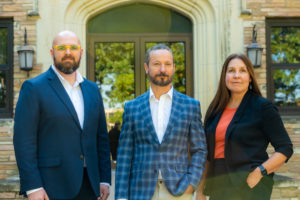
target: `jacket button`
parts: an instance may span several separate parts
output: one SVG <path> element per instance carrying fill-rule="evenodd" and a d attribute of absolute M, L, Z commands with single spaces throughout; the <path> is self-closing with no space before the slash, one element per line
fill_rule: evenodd
<path fill-rule="evenodd" d="M 79 156 L 81 157 L 79 158 L 84 159 L 84 156 L 82 155 Z"/>

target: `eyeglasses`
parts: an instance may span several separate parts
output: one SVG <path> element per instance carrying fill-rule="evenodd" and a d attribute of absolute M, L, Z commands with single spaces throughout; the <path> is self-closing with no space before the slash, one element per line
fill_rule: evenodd
<path fill-rule="evenodd" d="M 82 47 L 79 45 L 57 45 L 52 47 L 58 51 L 66 51 L 68 49 L 71 51 L 77 51 Z"/>

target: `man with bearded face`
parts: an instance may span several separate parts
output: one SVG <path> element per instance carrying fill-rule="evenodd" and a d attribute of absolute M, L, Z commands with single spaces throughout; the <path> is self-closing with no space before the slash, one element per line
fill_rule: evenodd
<path fill-rule="evenodd" d="M 205 135 L 202 127 L 200 105 L 198 101 L 180 93 L 175 90 L 172 85 L 172 80 L 174 75 L 175 69 L 173 58 L 173 54 L 170 48 L 162 44 L 158 44 L 147 51 L 145 58 L 144 68 L 149 78 L 151 86 L 148 92 L 125 104 L 123 118 L 123 123 L 119 141 L 116 172 L 116 187 L 115 189 L 116 199 L 121 200 L 191 200 L 195 189 L 199 185 L 204 167 L 207 152 Z"/>
<path fill-rule="evenodd" d="M 68 31 L 62 31 L 54 38 L 50 52 L 54 62 L 47 71 L 38 76 L 23 83 L 15 113 L 14 136 L 14 143 L 16 158 L 19 170 L 21 187 L 19 191 L 31 200 L 67 199 L 82 200 L 106 200 L 109 194 L 109 187 L 111 180 L 110 151 L 103 104 L 99 90 L 96 84 L 87 80 L 80 75 L 78 69 L 83 51 L 78 38 L 75 33 Z"/>

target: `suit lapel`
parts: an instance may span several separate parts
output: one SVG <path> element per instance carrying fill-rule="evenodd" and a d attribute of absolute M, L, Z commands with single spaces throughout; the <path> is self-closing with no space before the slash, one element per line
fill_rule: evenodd
<path fill-rule="evenodd" d="M 141 105 L 139 107 L 141 112 L 140 113 L 144 116 L 140 116 L 144 118 L 144 124 L 146 124 L 146 127 L 148 130 L 153 139 L 156 143 L 160 143 L 159 142 L 154 126 L 151 113 L 149 97 L 150 93 L 149 90 L 147 91 L 143 97 L 143 99 L 141 99 Z"/>
<path fill-rule="evenodd" d="M 84 104 L 84 119 L 83 128 L 84 130 L 86 126 L 88 121 L 89 113 L 88 115 L 90 107 L 90 105 L 89 107 L 90 103 L 90 99 L 91 99 L 89 96 L 88 92 L 87 81 L 85 80 L 80 84 L 83 96 Z"/>
<path fill-rule="evenodd" d="M 228 141 L 228 139 L 230 136 L 234 128 L 236 123 L 239 122 L 240 119 L 243 115 L 243 113 L 246 107 L 248 99 L 249 99 L 250 94 L 248 91 L 244 96 L 241 103 L 240 104 L 233 118 L 228 126 L 225 137 L 226 141 Z"/>
<path fill-rule="evenodd" d="M 181 112 L 183 111 L 182 104 L 179 103 L 179 97 L 178 93 L 174 88 L 173 91 L 172 104 L 171 111 L 167 127 L 163 137 L 162 143 L 172 132 L 173 127 L 176 125 L 178 117 L 179 117 Z"/>
<path fill-rule="evenodd" d="M 59 98 L 66 107 L 69 112 L 71 113 L 72 117 L 80 129 L 81 129 L 78 117 L 72 102 L 69 97 L 69 96 L 65 90 L 59 79 L 51 67 L 50 68 L 48 71 L 48 77 L 50 86 L 51 86 Z"/>

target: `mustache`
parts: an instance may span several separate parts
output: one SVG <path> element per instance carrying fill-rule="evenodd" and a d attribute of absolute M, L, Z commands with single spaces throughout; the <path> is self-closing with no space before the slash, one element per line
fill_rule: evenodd
<path fill-rule="evenodd" d="M 75 60 L 75 58 L 71 55 L 65 55 L 62 59 L 63 62 L 64 60 L 69 58 L 70 59 Z"/>
<path fill-rule="evenodd" d="M 168 77 L 170 76 L 164 73 L 158 73 L 160 74 L 156 74 L 155 77 L 163 76 L 164 77 Z"/>

